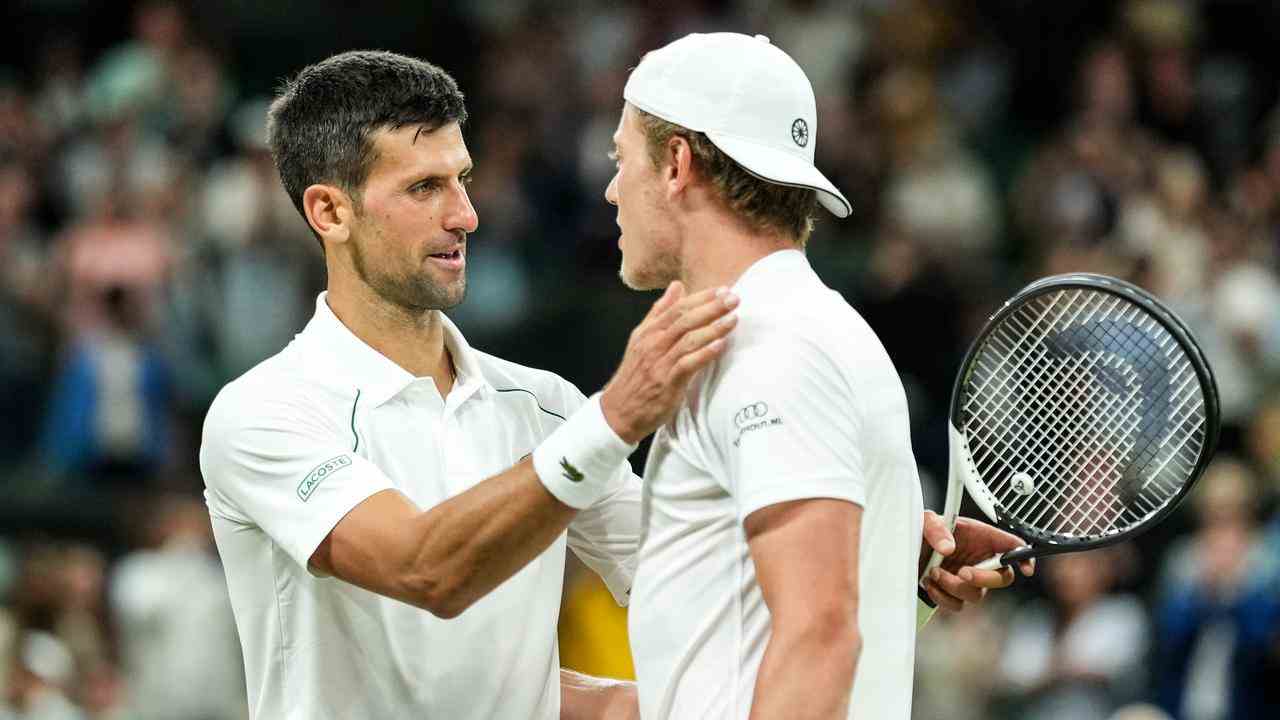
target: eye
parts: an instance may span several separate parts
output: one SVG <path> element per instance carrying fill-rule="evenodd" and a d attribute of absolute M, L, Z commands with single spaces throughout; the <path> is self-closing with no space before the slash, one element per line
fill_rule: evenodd
<path fill-rule="evenodd" d="M 473 182 L 474 178 L 472 174 L 468 172 L 469 173 L 464 174 L 459 177 L 459 181 L 462 185 L 467 186 Z"/>
<path fill-rule="evenodd" d="M 410 192 L 416 194 L 428 194 L 437 189 L 438 185 L 434 180 L 426 180 L 421 182 L 417 183 L 410 187 Z"/>
<path fill-rule="evenodd" d="M 609 159 L 613 161 L 615 165 L 615 167 L 619 167 L 621 163 L 621 156 L 616 150 L 608 152 Z"/>

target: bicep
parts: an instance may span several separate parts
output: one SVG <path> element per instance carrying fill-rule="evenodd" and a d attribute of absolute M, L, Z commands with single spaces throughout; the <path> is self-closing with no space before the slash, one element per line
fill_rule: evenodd
<path fill-rule="evenodd" d="M 324 422 L 301 412 L 286 413 L 271 405 L 257 414 L 237 414 L 215 407 L 206 422 L 200 455 L 201 470 L 207 486 L 233 510 L 237 519 L 257 526 L 302 567 L 307 565 L 316 548 L 344 516 L 369 497 L 394 485 L 379 468 L 355 453 Z"/>
<path fill-rule="evenodd" d="M 805 622 L 817 612 L 834 612 L 856 616 L 858 597 L 858 558 L 862 508 L 854 503 L 837 499 L 815 498 L 769 505 L 748 515 L 744 524 L 758 583 L 777 628 L 791 622 Z"/>
<path fill-rule="evenodd" d="M 396 490 L 388 489 L 374 494 L 363 500 L 338 521 L 313 552 L 307 566 L 313 573 L 330 576 L 382 595 L 417 604 L 413 588 L 409 580 L 417 546 L 415 525 L 422 520 L 422 513 L 410 499 Z"/>

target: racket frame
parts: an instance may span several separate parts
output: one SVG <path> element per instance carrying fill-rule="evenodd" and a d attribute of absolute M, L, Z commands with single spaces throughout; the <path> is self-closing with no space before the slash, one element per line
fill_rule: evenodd
<path fill-rule="evenodd" d="M 1031 283 L 1008 300 L 988 319 L 967 351 L 953 387 L 948 420 L 950 454 L 947 491 L 943 518 L 949 528 L 954 528 L 965 489 L 995 525 L 1031 543 L 982 564 L 987 569 L 1013 563 L 1020 559 L 1100 548 L 1135 537 L 1161 522 L 1178 507 L 1202 475 L 1216 450 L 1220 421 L 1217 385 L 1210 366 L 1184 323 L 1152 295 L 1131 283 L 1108 276 L 1090 273 L 1069 273 L 1046 277 Z M 990 333 L 1010 315 L 1037 296 L 1072 289 L 1087 289 L 1115 295 L 1141 307 L 1172 336 L 1189 358 L 1204 394 L 1205 410 L 1205 441 L 1195 467 L 1177 494 L 1151 517 L 1127 530 L 1090 539 L 1063 539 L 1036 530 L 998 513 L 986 487 L 976 475 L 962 428 L 961 391 L 973 370 L 976 359 Z M 925 569 L 925 577 L 943 558 L 935 551 Z"/>

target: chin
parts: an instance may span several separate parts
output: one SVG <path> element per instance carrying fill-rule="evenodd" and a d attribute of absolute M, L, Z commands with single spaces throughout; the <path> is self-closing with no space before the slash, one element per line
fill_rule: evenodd
<path fill-rule="evenodd" d="M 632 290 L 643 291 L 659 289 L 665 288 L 667 284 L 654 276 L 645 274 L 632 272 L 624 263 L 619 271 L 619 277 L 625 286 Z"/>

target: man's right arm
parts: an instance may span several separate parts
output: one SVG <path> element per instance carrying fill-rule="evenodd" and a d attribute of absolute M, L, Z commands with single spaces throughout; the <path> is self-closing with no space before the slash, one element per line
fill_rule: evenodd
<path fill-rule="evenodd" d="M 365 499 L 339 520 L 309 559 L 311 569 L 428 610 L 441 617 L 455 617 L 541 553 L 562 533 L 582 506 L 560 490 L 578 491 L 581 482 L 566 486 L 552 471 L 535 472 L 539 451 L 533 457 L 424 512 L 396 490 L 384 490 Z M 608 432 L 615 443 L 634 444 L 666 421 L 680 404 L 691 376 L 718 356 L 735 321 L 729 313 L 737 303 L 731 294 L 709 290 L 685 298 L 678 284 L 667 291 L 632 334 L 619 369 L 598 399 L 588 403 L 555 432 L 571 432 L 581 413 L 595 413 L 596 432 Z M 538 450 L 558 442 L 554 433 Z M 572 443 L 572 436 L 558 439 Z"/>
<path fill-rule="evenodd" d="M 368 497 L 342 519 L 316 549 L 308 565 L 316 572 L 333 576 L 369 590 L 422 608 L 444 618 L 454 617 L 546 550 L 578 511 L 556 499 L 539 480 L 528 457 L 515 466 L 424 512 L 397 490 L 385 490 Z"/>

